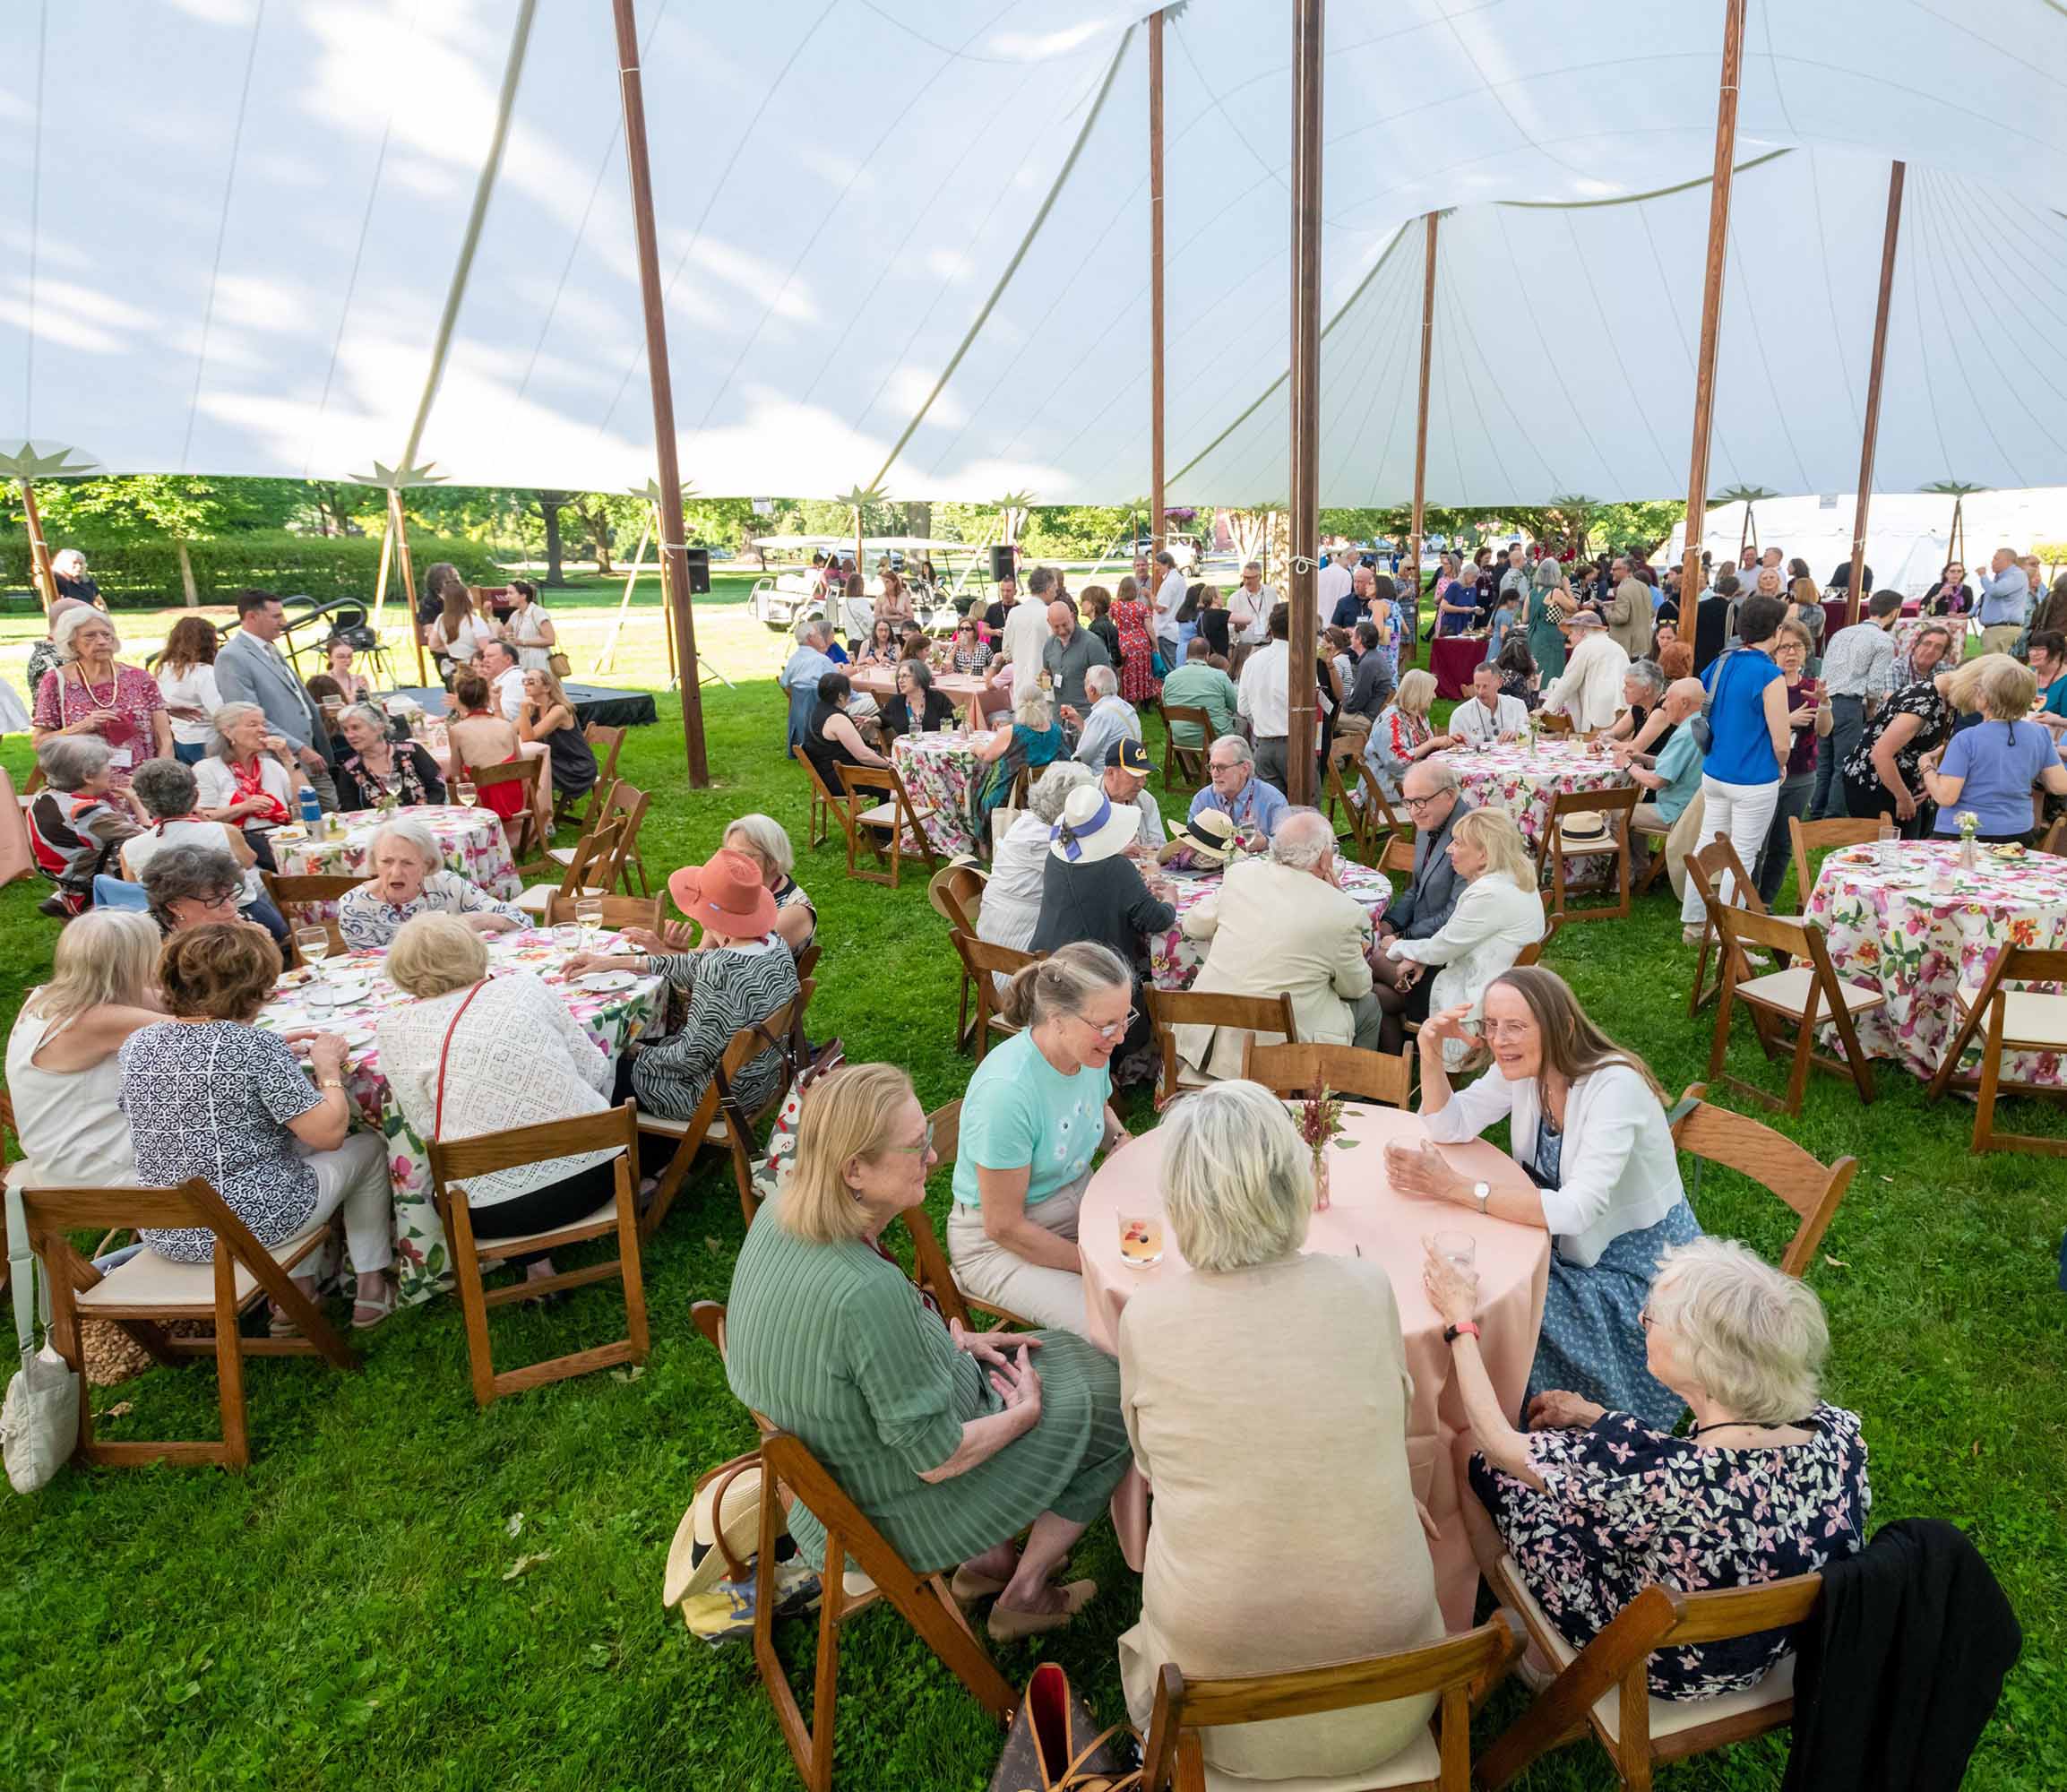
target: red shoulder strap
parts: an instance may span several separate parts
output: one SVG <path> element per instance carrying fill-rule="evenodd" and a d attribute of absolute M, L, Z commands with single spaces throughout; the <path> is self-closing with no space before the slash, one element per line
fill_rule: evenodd
<path fill-rule="evenodd" d="M 433 1134 L 433 1140 L 442 1140 L 443 1105 L 445 1083 L 445 1073 L 450 1046 L 457 1025 L 473 999 L 486 985 L 487 979 L 484 978 L 470 988 L 448 1025 L 440 1050 Z"/>

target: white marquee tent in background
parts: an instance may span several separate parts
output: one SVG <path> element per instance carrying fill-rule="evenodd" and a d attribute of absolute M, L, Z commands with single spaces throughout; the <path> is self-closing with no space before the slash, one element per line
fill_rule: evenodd
<path fill-rule="evenodd" d="M 654 461 L 609 6 L 590 0 L 16 0 L 0 70 L 0 439 L 71 444 L 109 470 L 340 477 L 398 460 L 419 413 L 521 22 L 529 19 L 504 149 L 418 455 L 459 483 L 642 487 Z M 647 104 L 683 477 L 707 494 L 826 495 L 874 479 L 898 496 L 1124 501 L 1149 483 L 1146 80 L 1141 0 L 774 0 L 753 8 L 642 0 Z M 1410 490 L 1424 212 L 1441 210 L 1427 495 L 1443 504 L 1676 495 L 1685 480 L 1723 10 L 1722 0 L 1329 0 L 1325 114 L 1322 501 L 1397 504 Z M 2049 0 L 1752 0 L 1710 482 L 1827 494 L 1855 484 L 1890 159 L 1908 162 L 1876 484 L 2067 485 L 2067 10 Z M 1239 504 L 1285 496 L 1291 91 L 1289 9 L 1273 0 L 1189 0 L 1166 29 L 1170 496 Z"/>

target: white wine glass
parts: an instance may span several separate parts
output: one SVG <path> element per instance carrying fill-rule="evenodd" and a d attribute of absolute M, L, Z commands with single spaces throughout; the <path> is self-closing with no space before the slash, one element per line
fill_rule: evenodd
<path fill-rule="evenodd" d="M 471 779 L 463 776 L 454 780 L 452 789 L 454 799 L 461 806 L 470 809 L 476 806 L 478 800 L 478 794 Z"/>
<path fill-rule="evenodd" d="M 584 951 L 592 952 L 596 950 L 603 925 L 603 903 L 599 898 L 583 898 L 577 900 L 575 907 L 576 919 L 581 930 Z"/>
<path fill-rule="evenodd" d="M 330 952 L 330 938 L 327 927 L 321 925 L 297 926 L 293 935 L 295 947 L 302 962 L 314 973 L 311 998 L 319 1003 L 328 1002 L 329 987 L 322 973 L 322 967 Z"/>

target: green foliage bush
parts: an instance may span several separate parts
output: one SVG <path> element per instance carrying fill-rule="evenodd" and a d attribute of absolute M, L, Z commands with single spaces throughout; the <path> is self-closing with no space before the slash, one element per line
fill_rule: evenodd
<path fill-rule="evenodd" d="M 287 597 L 304 594 L 318 601 L 355 597 L 370 603 L 379 571 L 380 543 L 376 538 L 306 536 L 282 530 L 231 534 L 187 545 L 200 604 L 228 605 L 238 590 L 253 585 Z M 80 548 L 110 608 L 156 608 L 183 604 L 185 599 L 177 545 L 166 538 L 95 540 L 68 534 L 60 545 Z M 411 558 L 419 580 L 429 564 L 450 560 L 470 584 L 503 583 L 501 570 L 482 544 L 450 538 L 411 535 Z M 26 589 L 32 585 L 27 538 L 0 535 L 0 587 Z M 391 602 L 400 590 L 399 572 L 391 571 Z"/>

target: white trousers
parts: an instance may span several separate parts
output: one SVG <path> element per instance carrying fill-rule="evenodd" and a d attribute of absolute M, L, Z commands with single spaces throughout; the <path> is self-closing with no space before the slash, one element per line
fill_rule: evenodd
<path fill-rule="evenodd" d="M 954 1279 L 965 1293 L 1008 1310 L 1044 1329 L 1064 1330 L 1083 1336 L 1088 1325 L 1083 1279 L 1081 1273 L 1032 1263 L 990 1239 L 985 1231 L 980 1208 L 956 1202 L 949 1218 L 947 1240 Z M 1080 1202 L 1089 1177 L 1089 1169 L 1075 1183 L 1025 1210 L 1028 1219 L 1061 1237 L 1075 1241 Z"/>
<path fill-rule="evenodd" d="M 374 1133 L 351 1133 L 336 1150 L 302 1154 L 316 1179 L 316 1202 L 310 1223 L 327 1219 L 342 1207 L 348 1251 L 354 1270 L 364 1274 L 388 1269 L 393 1262 L 393 1202 L 383 1138 Z M 297 1273 L 308 1273 L 306 1263 Z"/>
<path fill-rule="evenodd" d="M 1704 809 L 1701 839 L 1692 849 L 1726 833 L 1747 873 L 1754 869 L 1783 787 L 1778 780 L 1755 785 L 1727 783 L 1704 774 L 1701 786 Z M 1690 874 L 1684 892 L 1682 923 L 1693 926 L 1705 920 L 1705 909 L 1698 888 Z M 1732 878 L 1726 874 L 1716 892 L 1720 902 L 1742 904 Z"/>

